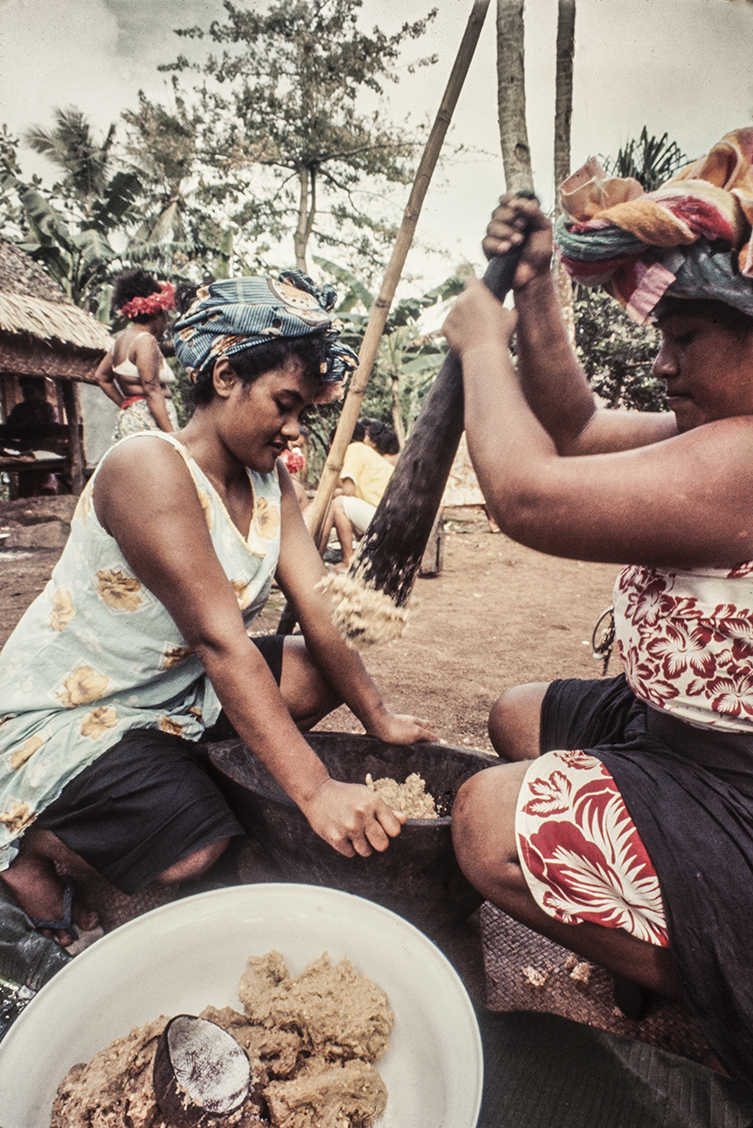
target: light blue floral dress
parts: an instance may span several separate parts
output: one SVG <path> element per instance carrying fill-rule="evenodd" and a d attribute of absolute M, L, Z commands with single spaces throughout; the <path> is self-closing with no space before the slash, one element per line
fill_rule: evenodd
<path fill-rule="evenodd" d="M 220 702 L 197 657 L 192 654 L 168 611 L 134 575 L 114 538 L 101 527 L 91 499 L 96 472 L 82 493 L 73 517 L 69 539 L 46 587 L 28 609 L 0 653 L 0 869 L 6 869 L 16 855 L 19 836 L 76 775 L 117 742 L 131 728 L 155 728 L 198 741 L 219 716 Z M 184 459 L 196 487 L 216 555 L 234 589 L 247 629 L 266 601 L 280 554 L 280 489 L 276 471 L 265 474 L 248 471 L 253 493 L 253 519 L 245 541 L 208 478 L 177 439 L 165 432 L 153 432 L 154 441 L 168 441 Z"/>

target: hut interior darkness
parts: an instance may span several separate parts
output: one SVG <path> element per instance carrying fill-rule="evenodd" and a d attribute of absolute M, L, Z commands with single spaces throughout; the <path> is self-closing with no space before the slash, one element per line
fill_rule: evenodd
<path fill-rule="evenodd" d="M 9 475 L 11 496 L 31 496 L 50 472 L 55 472 L 60 492 L 79 493 L 84 483 L 83 432 L 77 382 L 92 383 L 97 364 L 110 341 L 108 328 L 70 302 L 44 270 L 12 244 L 0 238 L 0 471 Z M 23 404 L 30 405 L 27 411 L 13 409 Z"/>

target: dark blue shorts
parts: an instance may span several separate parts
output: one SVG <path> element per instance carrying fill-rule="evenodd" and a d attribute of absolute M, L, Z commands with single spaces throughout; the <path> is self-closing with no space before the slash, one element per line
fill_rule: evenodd
<path fill-rule="evenodd" d="M 175 862 L 220 839 L 244 833 L 220 787 L 221 778 L 209 764 L 206 743 L 190 741 L 149 727 L 130 731 L 65 786 L 59 797 L 39 815 L 35 825 L 56 834 L 64 844 L 116 887 L 129 894 L 144 887 Z M 284 635 L 269 635 L 253 639 L 279 685 L 282 667 Z M 225 739 L 236 734 L 222 713 L 216 726 L 206 732 L 206 741 Z"/>
<path fill-rule="evenodd" d="M 702 1023 L 706 1036 L 729 1073 L 750 1082 L 753 1077 L 753 960 L 750 942 L 750 922 L 753 917 L 753 734 L 696 728 L 636 699 L 622 675 L 612 678 L 583 681 L 571 678 L 551 683 L 542 703 L 540 738 L 542 752 L 555 749 L 583 749 L 600 759 L 611 773 L 658 876 L 670 937 L 670 944 L 686 1001 Z"/>

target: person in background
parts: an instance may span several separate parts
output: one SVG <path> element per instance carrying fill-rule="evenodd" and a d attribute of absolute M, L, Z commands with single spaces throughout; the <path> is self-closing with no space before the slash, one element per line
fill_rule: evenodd
<path fill-rule="evenodd" d="M 18 428 L 17 436 L 12 441 L 22 450 L 46 449 L 45 439 L 38 434 L 38 429 L 58 422 L 56 408 L 45 398 L 45 382 L 43 377 L 21 377 L 20 384 L 23 399 L 12 408 L 6 421 L 8 428 Z M 25 469 L 18 476 L 17 497 L 28 497 L 57 494 L 58 489 L 58 478 L 56 474 L 42 470 L 34 470 L 32 461 L 30 469 Z"/>
<path fill-rule="evenodd" d="M 366 434 L 370 445 L 374 446 L 381 455 L 394 466 L 397 462 L 400 451 L 399 442 L 395 430 L 389 425 L 379 420 L 369 419 L 366 425 Z"/>
<path fill-rule="evenodd" d="M 28 377 L 22 377 L 19 382 L 23 399 L 15 405 L 8 414 L 6 422 L 8 426 L 16 427 L 20 429 L 32 431 L 35 427 L 53 424 L 57 422 L 57 414 L 52 404 L 46 399 L 44 378 Z M 23 449 L 32 449 L 28 442 L 24 441 Z M 30 442 L 33 436 L 29 436 Z"/>
<path fill-rule="evenodd" d="M 174 289 L 171 283 L 158 281 L 140 268 L 122 273 L 114 282 L 112 312 L 129 321 L 127 327 L 115 337 L 112 347 L 104 356 L 95 373 L 95 379 L 103 391 L 120 409 L 113 435 L 113 441 L 132 433 L 157 429 L 167 432 L 177 429 L 178 421 L 170 390 L 174 376 L 160 348 L 160 342 L 168 326 L 167 312 L 174 307 Z"/>
<path fill-rule="evenodd" d="M 482 282 L 471 283 L 445 322 L 446 339 L 462 363 L 467 443 L 486 501 L 504 533 L 540 553 L 620 565 L 614 589 L 614 627 L 624 672 L 605 679 L 562 679 L 509 688 L 492 706 L 489 733 L 503 763 L 475 774 L 459 791 L 451 819 L 459 864 L 480 893 L 524 924 L 645 990 L 679 998 L 696 1015 L 724 1070 L 750 1085 L 753 1077 L 753 983 L 749 935 L 753 906 L 753 523 L 750 517 L 753 477 L 753 127 L 728 133 L 706 154 L 650 194 L 632 179 L 607 178 L 595 160 L 565 181 L 556 241 L 563 261 L 576 280 L 605 287 L 639 322 L 654 317 L 663 338 L 653 373 L 667 385 L 669 412 L 601 410 L 569 342 L 552 277 L 552 225 L 534 201 L 507 195 L 494 212 L 483 246 L 487 257 L 523 247 L 514 277 L 515 311 L 504 309 Z M 508 348 L 516 330 L 517 371 Z"/>
<path fill-rule="evenodd" d="M 325 541 L 334 526 L 342 549 L 342 561 L 335 565 L 335 570 L 345 572 L 353 559 L 355 538 L 362 537 L 369 525 L 394 469 L 394 463 L 382 454 L 377 443 L 385 449 L 392 448 L 392 429 L 375 420 L 365 420 L 363 426 L 363 438 L 348 444 L 340 475 L 338 489 L 332 501 L 325 525 Z"/>

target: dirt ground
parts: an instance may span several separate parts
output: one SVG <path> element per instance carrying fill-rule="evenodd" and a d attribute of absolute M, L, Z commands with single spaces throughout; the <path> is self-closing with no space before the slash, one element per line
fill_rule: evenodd
<path fill-rule="evenodd" d="M 411 600 L 409 622 L 400 640 L 363 650 L 364 661 L 391 708 L 429 718 L 441 740 L 454 745 L 490 750 L 486 729 L 489 707 L 503 689 L 523 682 L 565 676 L 599 677 L 602 665 L 592 658 L 590 639 L 595 620 L 609 604 L 616 568 L 548 557 L 516 545 L 501 534 L 490 534 L 480 508 L 448 511 L 441 574 L 417 580 Z M 59 554 L 59 548 L 29 548 L 0 552 L 0 645 L 4 642 L 27 605 L 43 587 Z M 333 714 L 319 727 L 347 731 L 361 731 L 361 725 L 344 707 Z M 280 591 L 274 590 L 260 621 L 261 629 L 275 630 L 283 603 Z M 609 672 L 619 670 L 614 658 Z"/>

